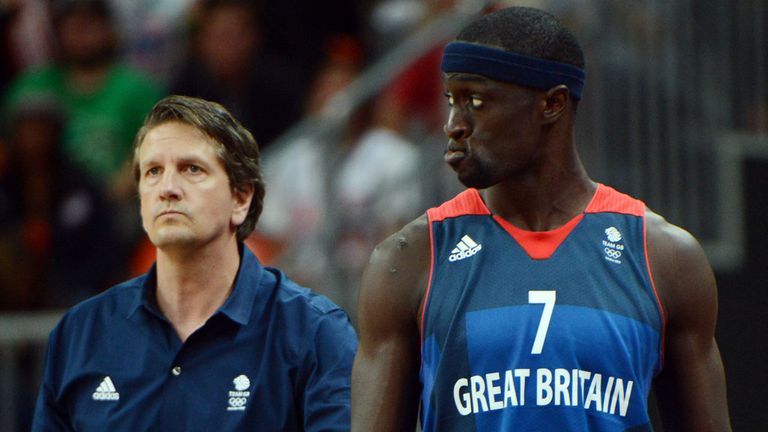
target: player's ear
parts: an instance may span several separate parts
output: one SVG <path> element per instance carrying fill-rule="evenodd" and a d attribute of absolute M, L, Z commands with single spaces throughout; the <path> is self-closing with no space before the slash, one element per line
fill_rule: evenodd
<path fill-rule="evenodd" d="M 543 118 L 545 123 L 553 123 L 561 117 L 570 101 L 570 93 L 568 87 L 564 85 L 559 85 L 546 91 L 544 98 Z"/>

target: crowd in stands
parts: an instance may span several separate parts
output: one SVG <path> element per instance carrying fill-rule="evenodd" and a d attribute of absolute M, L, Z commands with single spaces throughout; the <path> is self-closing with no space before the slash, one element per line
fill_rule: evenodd
<path fill-rule="evenodd" d="M 259 1 L 245 0 L 124 1 L 119 0 L 18 0 L 0 3 L 0 111 L 0 311 L 67 307 L 147 269 L 155 255 L 141 228 L 135 185 L 130 168 L 133 137 L 152 105 L 166 94 L 183 94 L 220 102 L 248 127 L 260 143 L 268 190 L 263 217 L 248 244 L 266 264 L 277 264 L 293 277 L 351 308 L 353 292 L 343 292 L 339 285 L 356 287 L 364 262 L 374 245 L 423 210 L 423 192 L 419 187 L 422 153 L 412 132 L 439 128 L 443 107 L 438 71 L 439 50 L 432 51 L 409 67 L 390 86 L 355 111 L 340 130 L 322 140 L 304 136 L 272 147 L 275 140 L 305 116 L 321 116 L 335 95 L 360 76 L 362 70 L 400 38 L 455 2 L 443 0 L 335 0 L 323 2 L 308 0 Z M 328 279 L 329 265 L 341 270 L 338 278 Z"/>

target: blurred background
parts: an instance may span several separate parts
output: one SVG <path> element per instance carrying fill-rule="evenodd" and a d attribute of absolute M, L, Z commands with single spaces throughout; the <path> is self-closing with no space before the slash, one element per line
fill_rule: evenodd
<path fill-rule="evenodd" d="M 578 115 L 577 144 L 593 178 L 644 200 L 651 208 L 699 237 L 715 270 L 719 285 L 720 305 L 717 335 L 726 370 L 734 430 L 764 430 L 768 420 L 761 393 L 768 385 L 768 250 L 762 242 L 768 240 L 768 41 L 768 2 L 764 0 L 548 0 L 514 1 L 448 0 L 0 0 L 0 391 L 0 432 L 28 430 L 41 372 L 42 354 L 48 333 L 66 308 L 123 280 L 147 271 L 155 255 L 141 230 L 135 188 L 128 165 L 133 137 L 150 107 L 165 94 L 187 94 L 221 102 L 252 131 L 261 146 L 267 189 L 264 214 L 247 244 L 265 262 L 339 303 L 356 323 L 355 303 L 361 272 L 374 245 L 408 221 L 462 189 L 442 160 L 446 107 L 439 75 L 441 49 L 468 21 L 494 8 L 511 5 L 536 6 L 558 15 L 582 43 L 587 59 L 587 84 Z"/>

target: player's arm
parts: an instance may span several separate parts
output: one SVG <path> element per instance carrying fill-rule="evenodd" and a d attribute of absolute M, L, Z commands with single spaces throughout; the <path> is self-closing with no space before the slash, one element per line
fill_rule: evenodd
<path fill-rule="evenodd" d="M 358 321 L 359 345 L 353 368 L 352 379 L 352 430 L 361 432 L 380 431 L 415 431 L 419 400 L 420 336 L 418 320 L 419 309 L 428 278 L 430 254 L 427 218 L 422 216 L 381 243 L 373 252 L 364 274 L 358 302 Z"/>
<path fill-rule="evenodd" d="M 717 290 L 714 275 L 701 246 L 688 232 L 667 222 L 659 216 L 649 211 L 647 221 L 647 234 L 651 271 L 665 311 L 667 320 L 664 369 L 655 382 L 655 390 L 663 423 L 667 431 L 731 431 L 727 404 L 724 368 L 714 335 L 717 315 Z"/>

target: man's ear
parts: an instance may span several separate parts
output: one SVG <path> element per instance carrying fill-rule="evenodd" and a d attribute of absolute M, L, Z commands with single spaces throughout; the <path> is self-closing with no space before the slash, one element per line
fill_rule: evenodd
<path fill-rule="evenodd" d="M 550 89 L 545 93 L 543 115 L 544 123 L 553 123 L 559 119 L 565 111 L 566 107 L 570 104 L 570 93 L 568 87 L 564 85 L 559 85 Z"/>
<path fill-rule="evenodd" d="M 231 223 L 235 226 L 241 225 L 245 220 L 248 214 L 249 208 L 254 195 L 254 186 L 250 184 L 242 189 L 233 189 L 233 198 L 235 202 L 231 218 Z"/>

